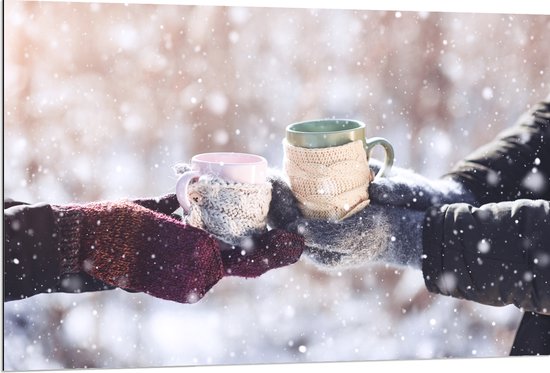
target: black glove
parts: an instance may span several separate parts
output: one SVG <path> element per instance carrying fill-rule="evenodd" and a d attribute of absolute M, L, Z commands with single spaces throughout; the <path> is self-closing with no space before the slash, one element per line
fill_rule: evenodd
<path fill-rule="evenodd" d="M 372 203 L 360 212 L 342 221 L 334 221 L 307 219 L 303 217 L 298 208 L 298 204 L 282 174 L 271 173 L 270 180 L 273 186 L 272 199 L 268 216 L 268 225 L 296 232 L 304 237 L 306 246 L 304 251 L 308 257 L 320 266 L 328 268 L 360 266 L 372 262 L 385 262 L 400 265 L 407 265 L 417 268 L 421 267 L 422 241 L 422 225 L 424 217 L 424 212 L 399 206 L 388 206 Z"/>
<path fill-rule="evenodd" d="M 369 187 L 369 196 L 372 202 L 387 205 L 407 207 L 417 210 L 425 210 L 432 206 L 462 202 L 474 205 L 476 204 L 476 200 L 472 193 L 468 190 L 459 182 L 449 177 L 434 179 L 429 179 L 411 170 L 406 169 L 393 166 L 387 177 L 378 178 L 372 182 Z M 369 165 L 375 173 L 380 168 L 382 163 L 375 159 L 369 159 Z"/>

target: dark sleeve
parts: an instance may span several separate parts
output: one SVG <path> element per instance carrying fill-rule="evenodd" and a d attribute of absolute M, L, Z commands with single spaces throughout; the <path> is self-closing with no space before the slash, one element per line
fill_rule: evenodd
<path fill-rule="evenodd" d="M 493 202 L 510 201 L 523 198 L 530 199 L 549 199 L 550 189 L 549 181 L 550 175 L 550 95 L 546 100 L 535 105 L 521 116 L 513 126 L 498 135 L 495 140 L 478 149 L 461 161 L 447 176 L 457 180 L 473 192 L 480 204 Z"/>
<path fill-rule="evenodd" d="M 429 209 L 426 215 L 423 236 L 424 252 L 422 268 L 425 283 L 429 291 L 493 306 L 515 305 L 523 310 L 546 314 L 550 313 L 550 202 L 543 200 L 518 200 L 513 202 L 490 203 L 477 208 L 464 204 L 455 204 Z"/>
<path fill-rule="evenodd" d="M 103 283 L 92 278 L 84 273 L 68 274 L 60 277 L 59 252 L 54 241 L 55 228 L 51 206 L 44 203 L 31 205 L 20 202 L 4 200 L 4 301 L 22 299 L 36 294 L 56 292 L 77 292 L 99 290 L 108 288 Z"/>
<path fill-rule="evenodd" d="M 4 210 L 11 207 L 19 205 L 28 205 L 28 203 L 23 202 L 14 200 L 10 198 L 5 198 L 4 201 Z"/>

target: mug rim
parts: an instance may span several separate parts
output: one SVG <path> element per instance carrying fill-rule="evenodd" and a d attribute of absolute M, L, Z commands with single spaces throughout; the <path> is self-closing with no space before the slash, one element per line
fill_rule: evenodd
<path fill-rule="evenodd" d="M 207 164 L 221 164 L 231 166 L 256 166 L 267 165 L 267 160 L 263 157 L 259 155 L 250 153 L 232 152 L 207 152 L 205 153 L 200 153 L 195 155 L 191 158 L 191 162 Z M 250 161 L 242 162 L 213 160 L 201 159 L 201 158 L 210 156 L 241 156 L 246 157 L 251 159 Z"/>
<path fill-rule="evenodd" d="M 366 124 L 361 121 L 353 119 L 337 118 L 325 118 L 321 119 L 309 120 L 304 121 L 296 122 L 287 125 L 286 130 L 288 133 L 297 134 L 335 134 L 353 131 L 362 129 L 366 128 Z M 333 131 L 301 131 L 293 129 L 291 127 L 307 123 L 325 123 L 327 122 L 350 122 L 358 124 L 358 127 L 352 128 Z"/>

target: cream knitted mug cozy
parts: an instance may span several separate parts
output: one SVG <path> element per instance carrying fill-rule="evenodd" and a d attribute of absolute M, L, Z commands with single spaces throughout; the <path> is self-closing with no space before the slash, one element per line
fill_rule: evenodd
<path fill-rule="evenodd" d="M 324 148 L 304 148 L 291 145 L 285 138 L 283 143 L 285 152 L 284 161 L 284 170 L 289 179 L 290 186 L 299 203 L 300 209 L 305 218 L 339 220 L 344 219 L 360 211 L 369 204 L 368 187 L 373 175 L 369 167 L 363 141 L 359 140 L 339 146 Z"/>
<path fill-rule="evenodd" d="M 233 245 L 246 247 L 247 242 L 251 236 L 267 232 L 266 218 L 271 200 L 271 184 L 267 182 L 259 184 L 250 184 L 229 182 L 213 175 L 202 175 L 197 181 L 189 185 L 189 199 L 191 203 L 191 211 L 183 217 L 184 221 L 189 224 L 207 231 L 223 241 Z"/>

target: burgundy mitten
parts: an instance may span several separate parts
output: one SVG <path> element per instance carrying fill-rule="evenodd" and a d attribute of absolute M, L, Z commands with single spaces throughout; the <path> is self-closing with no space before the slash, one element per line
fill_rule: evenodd
<path fill-rule="evenodd" d="M 270 269 L 293 263 L 299 258 L 303 249 L 303 241 L 300 236 L 277 230 L 269 232 L 253 240 L 251 247 L 245 250 L 235 249 L 239 256 L 224 253 L 222 258 L 221 243 L 206 231 L 186 225 L 176 218 L 166 215 L 178 207 L 174 194 L 160 199 L 148 199 L 135 201 L 103 202 L 69 205 L 52 205 L 57 229 L 57 243 L 61 258 L 61 274 L 84 272 L 110 285 L 133 291 L 145 292 L 156 297 L 184 303 L 195 303 L 226 274 L 248 277 L 258 276 Z"/>
<path fill-rule="evenodd" d="M 251 239 L 250 244 L 246 248 L 236 247 L 231 250 L 223 250 L 221 253 L 227 276 L 256 277 L 271 269 L 286 266 L 295 263 L 300 257 L 304 248 L 304 237 L 281 229 L 274 229 L 264 234 Z"/>

